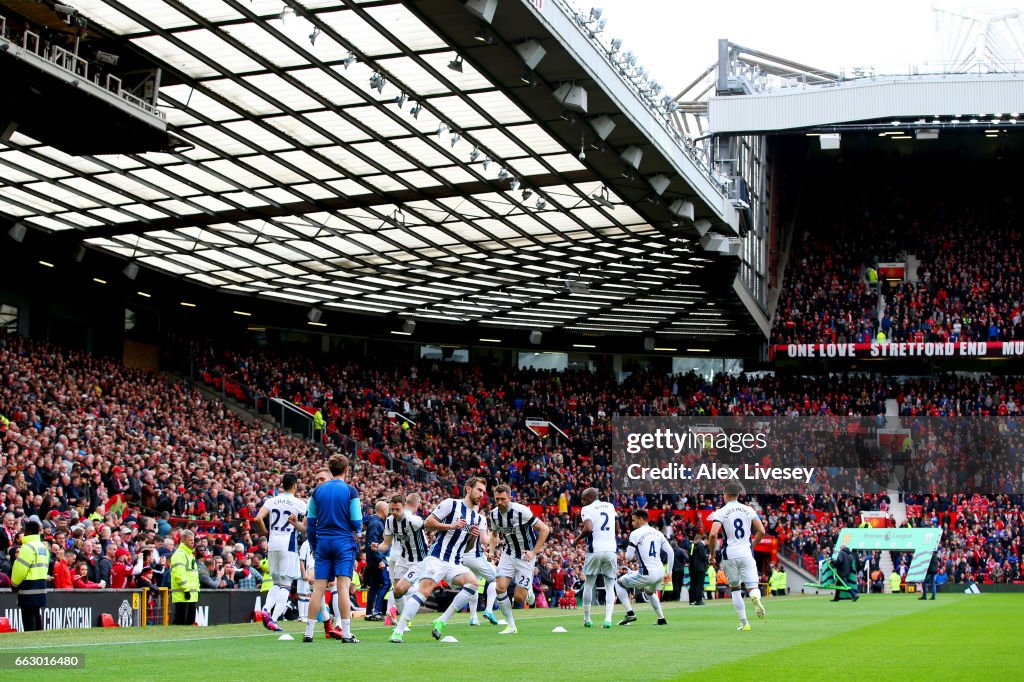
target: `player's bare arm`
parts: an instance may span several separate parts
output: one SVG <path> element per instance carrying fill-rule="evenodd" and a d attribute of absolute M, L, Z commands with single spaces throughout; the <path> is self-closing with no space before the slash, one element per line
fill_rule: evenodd
<path fill-rule="evenodd" d="M 435 532 L 440 531 L 458 530 L 463 528 L 468 524 L 464 518 L 459 518 L 456 522 L 449 524 L 444 523 L 439 519 L 431 514 L 427 518 L 424 523 L 424 529 Z"/>
<path fill-rule="evenodd" d="M 394 536 L 385 536 L 384 541 L 379 543 L 371 543 L 370 547 L 373 551 L 386 552 L 390 549 Z"/>
<path fill-rule="evenodd" d="M 573 544 L 575 546 L 583 541 L 593 533 L 593 522 L 588 519 L 583 522 L 582 529 L 580 533 L 574 541 Z"/>
<path fill-rule="evenodd" d="M 713 566 L 716 564 L 716 551 L 715 553 L 719 533 L 722 527 L 720 522 L 716 521 L 712 524 L 709 534 L 708 543 L 709 547 L 709 564 Z"/>
<path fill-rule="evenodd" d="M 765 530 L 762 522 L 759 517 L 755 517 L 752 522 L 752 526 L 755 532 L 754 538 L 752 540 L 752 546 L 756 547 L 764 536 L 765 534 Z"/>
<path fill-rule="evenodd" d="M 294 514 L 293 514 L 288 517 L 288 522 L 301 532 L 306 532 L 307 528 L 305 519 L 301 519 Z"/>
<path fill-rule="evenodd" d="M 269 532 L 263 520 L 268 516 L 269 512 L 268 508 L 263 506 L 257 514 L 254 520 L 257 529 L 260 535 L 269 535 Z"/>
<path fill-rule="evenodd" d="M 539 556 L 550 533 L 550 526 L 539 520 L 535 527 L 536 527 L 538 536 L 537 541 L 532 549 L 524 553 L 524 558 L 528 561 L 532 561 L 538 556 Z"/>

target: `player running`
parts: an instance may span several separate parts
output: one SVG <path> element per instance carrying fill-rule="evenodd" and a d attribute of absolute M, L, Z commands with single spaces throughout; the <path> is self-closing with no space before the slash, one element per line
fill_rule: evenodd
<path fill-rule="evenodd" d="M 715 549 L 720 530 L 724 537 L 721 550 L 722 567 L 727 577 L 734 607 L 740 619 L 739 631 L 750 631 L 750 626 L 747 618 L 741 583 L 752 599 L 758 618 L 764 620 L 766 616 L 758 585 L 758 573 L 752 550 L 765 534 L 764 526 L 752 508 L 737 501 L 742 489 L 739 483 L 731 482 L 725 486 L 725 505 L 709 517 L 713 521 L 709 536 L 709 551 L 711 565 L 716 563 Z"/>
<path fill-rule="evenodd" d="M 497 592 L 496 587 L 497 572 L 495 568 L 484 552 L 484 546 L 491 544 L 486 515 L 478 505 L 475 509 L 478 514 L 478 525 L 480 529 L 480 534 L 474 548 L 473 552 L 464 558 L 464 564 L 472 571 L 479 581 L 485 581 L 486 603 L 483 615 L 492 625 L 497 625 L 498 621 L 493 612 L 493 607 Z M 469 601 L 470 626 L 480 626 L 477 618 L 478 596 Z"/>
<path fill-rule="evenodd" d="M 273 631 L 282 631 L 276 622 L 286 610 L 291 592 L 292 582 L 300 578 L 298 554 L 297 529 L 290 519 L 294 517 L 300 522 L 306 517 L 307 502 L 294 496 L 297 480 L 296 474 L 288 472 L 282 478 L 282 492 L 266 500 L 255 518 L 255 524 L 261 535 L 268 535 L 268 565 L 273 585 L 270 589 L 260 619 L 266 628 Z"/>
<path fill-rule="evenodd" d="M 494 487 L 495 508 L 490 513 L 491 536 L 490 541 L 490 553 L 494 555 L 499 534 L 503 541 L 503 547 L 497 570 L 496 600 L 508 626 L 499 634 L 515 634 L 517 630 L 513 614 L 513 609 L 507 593 L 509 583 L 514 584 L 514 600 L 522 605 L 532 591 L 534 566 L 550 532 L 550 528 L 533 514 L 529 507 L 511 501 L 511 488 L 505 484 Z"/>
<path fill-rule="evenodd" d="M 350 626 L 351 607 L 349 590 L 358 548 L 356 537 L 362 530 L 362 513 L 357 490 L 344 480 L 349 464 L 347 457 L 336 454 L 329 459 L 328 467 L 333 478 L 315 488 L 308 505 L 307 526 L 308 538 L 315 556 L 315 582 L 309 609 L 303 642 L 312 642 L 316 616 L 330 579 L 336 582 L 342 633 L 341 641 L 347 643 L 360 643 L 352 634 Z"/>
<path fill-rule="evenodd" d="M 674 553 L 664 534 L 648 524 L 648 515 L 646 510 L 638 509 L 631 513 L 634 530 L 629 537 L 625 557 L 627 561 L 637 560 L 640 570 L 628 573 L 616 581 L 616 591 L 619 601 L 627 606 L 626 616 L 618 625 L 627 625 L 637 620 L 627 589 L 642 589 L 648 596 L 648 600 L 658 616 L 657 625 L 667 625 L 657 592 L 662 586 L 666 574 L 671 575 L 674 559 Z M 668 556 L 667 569 L 661 558 L 663 552 Z"/>
<path fill-rule="evenodd" d="M 449 617 L 468 605 L 470 599 L 476 598 L 478 582 L 471 570 L 463 564 L 464 555 L 472 552 L 480 537 L 479 514 L 473 509 L 478 505 L 486 490 L 486 484 L 483 478 L 472 477 L 465 482 L 465 497 L 461 499 L 449 498 L 436 507 L 425 520 L 424 529 L 437 532 L 429 554 L 421 564 L 418 579 L 418 591 L 408 598 L 397 627 L 389 638 L 392 643 L 403 643 L 403 636 L 409 622 L 429 597 L 436 584 L 443 581 L 454 587 L 460 588 L 447 610 L 433 622 L 432 636 L 440 641 Z"/>
<path fill-rule="evenodd" d="M 394 580 L 388 603 L 386 625 L 397 625 L 397 615 L 399 610 L 404 608 L 404 597 L 414 582 L 421 563 L 427 554 L 427 545 L 423 530 L 424 520 L 416 514 L 420 503 L 420 495 L 413 493 L 404 499 L 399 493 L 391 497 L 389 504 L 389 514 L 384 523 L 383 542 L 371 544 L 371 550 L 383 552 L 389 552 L 390 574 Z"/>
<path fill-rule="evenodd" d="M 574 540 L 574 545 L 586 539 L 588 543 L 583 569 L 585 580 L 583 595 L 584 627 L 592 628 L 591 613 L 594 587 L 598 576 L 604 576 L 604 583 L 606 598 L 604 628 L 611 628 L 615 597 L 615 581 L 617 570 L 617 551 L 615 531 L 616 517 L 614 506 L 610 503 L 599 500 L 599 491 L 592 487 L 583 491 L 582 496 L 583 508 L 581 512 L 582 528 L 580 535 Z"/>

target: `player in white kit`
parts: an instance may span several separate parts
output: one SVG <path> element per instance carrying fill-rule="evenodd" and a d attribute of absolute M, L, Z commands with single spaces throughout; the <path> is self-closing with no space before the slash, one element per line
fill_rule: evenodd
<path fill-rule="evenodd" d="M 591 613 L 594 587 L 598 576 L 603 576 L 606 596 L 604 628 L 611 628 L 615 597 L 615 581 L 617 570 L 616 515 L 614 506 L 610 503 L 598 500 L 599 492 L 596 488 L 588 488 L 582 492 L 583 508 L 581 512 L 582 528 L 580 535 L 574 540 L 574 545 L 586 539 L 588 543 L 587 552 L 583 568 L 585 580 L 583 595 L 584 627 L 592 628 Z"/>
<path fill-rule="evenodd" d="M 625 555 L 627 561 L 637 560 L 640 569 L 622 576 L 616 583 L 616 590 L 619 601 L 627 606 L 626 616 L 618 625 L 627 625 L 637 620 L 627 589 L 641 589 L 648 595 L 648 599 L 658 616 L 657 625 L 667 625 L 657 592 L 661 589 L 666 574 L 671 575 L 674 559 L 674 553 L 664 534 L 648 524 L 648 515 L 646 510 L 638 509 L 631 513 L 634 530 L 630 534 Z M 661 558 L 663 553 L 667 555 L 667 569 Z"/>
<path fill-rule="evenodd" d="M 304 623 L 307 619 L 308 609 L 315 577 L 315 556 L 307 539 L 301 545 L 299 551 L 299 559 L 300 573 L 304 576 L 297 581 L 298 606 L 300 615 L 299 620 Z M 324 624 L 325 636 L 332 639 L 342 639 L 342 632 L 333 628 L 331 614 L 328 608 L 328 601 L 332 598 L 328 592 L 322 603 L 319 619 Z"/>
<path fill-rule="evenodd" d="M 481 581 L 485 581 L 486 603 L 483 615 L 493 626 L 499 623 L 493 612 L 493 608 L 497 593 L 496 587 L 497 571 L 484 552 L 484 547 L 490 545 L 490 537 L 486 515 L 478 506 L 475 510 L 479 513 L 478 523 L 480 534 L 474 550 L 470 555 L 464 557 L 463 562 L 474 574 Z M 470 600 L 469 607 L 470 618 L 469 626 L 478 626 L 480 622 L 477 618 L 478 597 Z"/>
<path fill-rule="evenodd" d="M 529 507 L 511 501 L 511 489 L 506 485 L 499 485 L 494 488 L 495 507 L 490 514 L 491 533 L 490 546 L 491 554 L 495 552 L 498 536 L 502 537 L 503 547 L 497 570 L 497 602 L 507 622 L 507 628 L 499 634 L 515 634 L 517 630 L 514 619 L 512 605 L 507 592 L 509 585 L 513 585 L 514 600 L 522 605 L 531 593 L 536 559 L 543 548 L 551 529 L 534 515 Z"/>
<path fill-rule="evenodd" d="M 292 520 L 303 521 L 307 512 L 307 502 L 294 496 L 297 480 L 294 473 L 286 473 L 282 478 L 282 492 L 266 500 L 255 518 L 257 528 L 261 534 L 268 535 L 268 564 L 273 584 L 269 592 L 261 619 L 267 629 L 279 631 L 276 621 L 286 610 L 291 590 L 292 582 L 300 578 L 298 555 L 298 531 Z"/>
<path fill-rule="evenodd" d="M 441 639 L 449 618 L 468 604 L 471 598 L 477 598 L 478 580 L 470 569 L 463 564 L 464 557 L 473 552 L 480 533 L 478 514 L 475 510 L 486 491 L 485 479 L 474 477 L 465 482 L 465 497 L 461 499 L 450 498 L 445 500 L 434 509 L 424 522 L 424 529 L 435 532 L 435 539 L 427 557 L 422 562 L 416 579 L 418 583 L 417 590 L 407 598 L 399 623 L 389 639 L 393 643 L 401 644 L 409 622 L 430 596 L 435 586 L 442 581 L 459 590 L 446 611 L 438 618 L 433 621 L 432 635 L 437 641 Z"/>
<path fill-rule="evenodd" d="M 739 631 L 750 631 L 743 597 L 743 589 L 749 594 L 755 606 L 757 616 L 764 621 L 766 616 L 760 593 L 757 567 L 753 555 L 753 549 L 765 534 L 764 526 L 752 508 L 738 501 L 738 497 L 743 491 L 739 483 L 731 482 L 725 488 L 725 505 L 711 515 L 712 525 L 709 536 L 709 553 L 712 566 L 716 561 L 715 549 L 720 531 L 724 537 L 721 549 L 722 567 L 727 577 L 734 607 L 740 620 Z"/>
<path fill-rule="evenodd" d="M 375 551 L 388 552 L 388 559 L 393 583 L 388 602 L 385 625 L 397 625 L 397 613 L 404 608 L 404 597 L 414 582 L 420 567 L 420 563 L 427 555 L 427 545 L 423 530 L 424 520 L 417 515 L 421 497 L 415 492 L 404 498 L 399 494 L 394 495 L 389 502 L 389 515 L 384 521 L 383 542 L 371 544 L 371 549 Z"/>

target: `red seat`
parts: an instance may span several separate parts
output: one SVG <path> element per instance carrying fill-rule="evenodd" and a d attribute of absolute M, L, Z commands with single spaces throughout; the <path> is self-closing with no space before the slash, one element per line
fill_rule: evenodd
<path fill-rule="evenodd" d="M 10 633 L 17 631 L 13 628 L 11 626 L 9 618 L 5 617 L 0 617 L 0 633 Z"/>
<path fill-rule="evenodd" d="M 103 613 L 101 616 L 101 626 L 105 628 L 116 627 L 120 627 L 118 623 L 117 624 L 111 614 Z"/>

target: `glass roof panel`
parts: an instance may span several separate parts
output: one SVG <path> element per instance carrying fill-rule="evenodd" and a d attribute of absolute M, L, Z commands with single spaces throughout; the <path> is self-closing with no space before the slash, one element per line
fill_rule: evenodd
<path fill-rule="evenodd" d="M 368 14 L 376 21 L 386 28 L 397 41 L 414 51 L 438 49 L 445 47 L 446 43 L 413 14 L 403 5 L 397 3 L 388 5 L 367 8 Z"/>
<path fill-rule="evenodd" d="M 371 56 L 395 53 L 397 49 L 395 44 L 375 30 L 353 11 L 346 10 L 344 11 L 323 13 L 319 14 L 319 18 L 362 53 Z"/>
<path fill-rule="evenodd" d="M 102 0 L 74 2 L 93 23 L 122 34 L 166 69 L 160 100 L 172 132 L 195 146 L 174 152 L 76 158 L 17 133 L 0 147 L 0 214 L 48 231 L 103 228 L 104 238 L 86 239 L 88 245 L 204 285 L 307 305 L 313 302 L 362 313 L 397 313 L 431 319 L 541 328 L 564 325 L 578 331 L 636 333 L 702 296 L 698 286 L 674 284 L 692 272 L 689 253 L 674 251 L 642 216 L 612 191 L 613 207 L 599 207 L 590 196 L 602 188 L 599 180 L 568 186 L 557 174 L 588 170 L 601 177 L 593 159 L 580 162 L 577 148 L 565 147 L 473 65 L 487 60 L 486 52 L 451 47 L 405 3 L 380 0 L 197 0 L 178 12 L 170 0 L 131 0 L 122 13 Z M 583 272 L 593 286 L 588 296 L 565 296 L 563 280 L 571 272 Z M 708 328 L 702 321 L 679 320 L 666 330 L 695 336 Z M 304 6 L 330 28 L 316 36 Z M 297 18 L 280 17 L 284 5 L 301 4 Z M 386 76 L 380 91 L 370 85 L 374 71 Z M 192 11 L 213 25 L 199 26 L 184 13 Z M 341 64 L 349 48 L 360 53 L 356 62 Z M 460 72 L 447 67 L 459 55 L 465 56 Z M 270 206 L 276 217 L 264 218 L 261 209 Z M 718 319 L 723 335 L 733 322 Z"/>
<path fill-rule="evenodd" d="M 404 57 L 379 60 L 380 67 L 390 76 L 391 80 L 396 86 L 400 83 L 407 93 L 414 96 L 426 96 L 447 93 L 450 89 L 412 59 Z"/>
<path fill-rule="evenodd" d="M 202 117 L 216 121 L 228 120 L 238 118 L 239 114 L 213 99 L 203 91 L 184 85 L 169 85 L 161 88 L 160 93 L 161 101 L 172 106 L 178 106 L 171 102 L 176 102 L 192 111 L 196 112 Z"/>
<path fill-rule="evenodd" d="M 168 39 L 158 35 L 133 38 L 132 42 L 162 61 L 192 77 L 199 78 L 210 77 L 218 74 L 220 69 L 235 72 L 253 71 L 259 68 L 259 64 L 205 29 L 199 29 L 175 34 L 175 39 L 189 46 L 206 59 L 201 58 Z"/>

